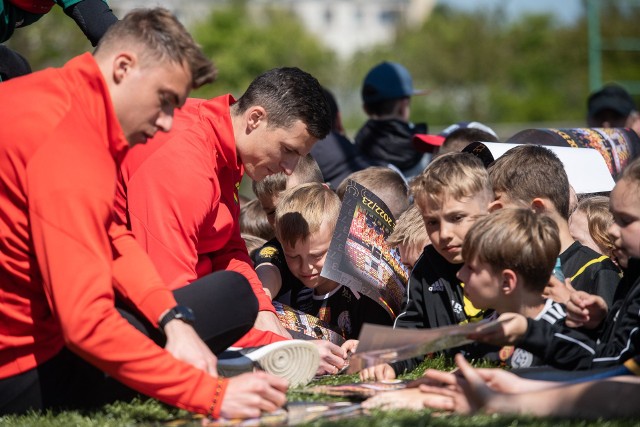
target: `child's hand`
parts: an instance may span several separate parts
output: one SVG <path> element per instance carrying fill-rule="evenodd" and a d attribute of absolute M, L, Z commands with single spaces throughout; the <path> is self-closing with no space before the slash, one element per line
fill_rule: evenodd
<path fill-rule="evenodd" d="M 359 341 L 357 340 L 351 339 L 346 341 L 342 344 L 341 348 L 346 351 L 347 355 L 348 356 L 356 352 Z"/>
<path fill-rule="evenodd" d="M 340 372 L 346 365 L 347 354 L 346 350 L 329 341 L 323 340 L 314 340 L 309 342 L 311 342 L 317 346 L 320 354 L 320 365 L 316 374 L 317 375 L 334 375 Z"/>
<path fill-rule="evenodd" d="M 567 313 L 566 325 L 570 327 L 584 327 L 588 329 L 595 329 L 604 319 L 607 315 L 608 309 L 607 305 L 603 298 L 597 295 L 589 294 L 583 291 L 577 291 L 572 294 L 566 305 Z"/>
<path fill-rule="evenodd" d="M 359 374 L 361 381 L 378 381 L 394 379 L 396 378 L 396 374 L 392 367 L 388 364 L 381 364 L 375 366 L 369 367 L 362 370 Z"/>
<path fill-rule="evenodd" d="M 498 346 L 513 345 L 527 332 L 527 321 L 526 317 L 520 314 L 512 313 L 504 313 L 498 317 L 499 325 L 494 328 L 489 328 L 468 335 L 469 339 Z"/>
<path fill-rule="evenodd" d="M 567 304 L 571 296 L 571 294 L 575 292 L 575 290 L 571 285 L 570 279 L 565 279 L 564 283 L 559 280 L 554 276 L 551 276 L 550 280 L 543 292 L 542 297 L 549 298 L 558 303 L 563 304 Z"/>

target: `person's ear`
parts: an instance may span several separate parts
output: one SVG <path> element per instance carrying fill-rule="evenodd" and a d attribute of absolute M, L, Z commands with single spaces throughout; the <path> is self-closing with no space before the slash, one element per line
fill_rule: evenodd
<path fill-rule="evenodd" d="M 131 71 L 137 62 L 137 58 L 135 54 L 130 52 L 122 52 L 115 56 L 113 63 L 113 79 L 116 84 L 121 83 Z"/>
<path fill-rule="evenodd" d="M 502 281 L 501 286 L 501 290 L 504 295 L 508 295 L 512 294 L 515 290 L 517 285 L 517 279 L 518 281 L 517 275 L 513 270 L 509 269 L 504 269 L 501 273 L 501 277 Z"/>
<path fill-rule="evenodd" d="M 546 202 L 541 198 L 536 198 L 531 202 L 530 206 L 533 211 L 537 214 L 542 214 L 547 212 L 548 208 Z"/>
<path fill-rule="evenodd" d="M 261 123 L 265 121 L 267 116 L 266 111 L 263 107 L 259 106 L 252 106 L 247 110 L 245 114 L 247 125 L 247 133 L 251 132 L 259 127 Z"/>
<path fill-rule="evenodd" d="M 488 208 L 488 212 L 491 213 L 498 210 L 503 208 L 504 207 L 501 201 L 499 200 L 494 200 L 493 202 L 489 203 Z"/>

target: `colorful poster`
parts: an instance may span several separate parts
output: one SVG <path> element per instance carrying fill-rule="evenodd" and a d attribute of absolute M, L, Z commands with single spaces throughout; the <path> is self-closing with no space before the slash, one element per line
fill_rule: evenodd
<path fill-rule="evenodd" d="M 345 338 L 339 333 L 333 330 L 327 323 L 312 315 L 308 314 L 276 301 L 273 301 L 274 308 L 276 309 L 276 314 L 283 325 L 291 334 L 293 338 L 298 339 L 314 340 L 318 339 L 327 340 L 337 345 L 341 345 L 345 342 Z"/>
<path fill-rule="evenodd" d="M 338 221 L 321 275 L 348 287 L 357 294 L 362 294 L 381 304 L 394 319 L 399 314 L 408 279 L 408 273 L 402 263 L 396 250 L 389 247 L 385 241 L 395 226 L 395 220 L 389 208 L 373 193 L 355 181 L 349 180 L 343 199 Z"/>

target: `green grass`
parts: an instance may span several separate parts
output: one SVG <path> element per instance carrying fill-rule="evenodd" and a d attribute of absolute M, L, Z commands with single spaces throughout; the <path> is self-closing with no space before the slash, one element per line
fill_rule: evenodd
<path fill-rule="evenodd" d="M 200 426 L 200 420 L 192 419 L 187 412 L 172 408 L 150 399 L 137 399 L 129 403 L 118 403 L 104 406 L 98 410 L 87 412 L 75 411 L 32 413 L 20 416 L 0 416 L 0 426 L 5 427 L 64 427 L 74 426 L 83 427 L 99 427 L 188 426 Z M 524 426 L 549 427 L 585 427 L 589 426 L 610 427 L 638 426 L 638 420 L 598 420 L 594 421 L 574 420 L 542 419 L 538 418 L 488 415 L 460 416 L 437 414 L 427 410 L 418 412 L 397 410 L 384 412 L 376 411 L 368 415 L 327 422 L 319 421 L 308 424 L 312 426 L 361 427 L 419 427 L 425 426 L 436 427 L 500 427 L 505 426 L 520 427 Z M 401 378 L 412 379 L 419 377 L 426 368 L 447 369 L 452 368 L 451 361 L 440 357 L 427 360 L 414 371 Z M 288 392 L 289 402 L 342 400 L 321 395 L 312 395 L 293 389 Z M 357 375 L 342 375 L 319 379 L 313 384 L 343 384 L 357 381 Z M 483 362 L 475 366 L 486 366 Z"/>

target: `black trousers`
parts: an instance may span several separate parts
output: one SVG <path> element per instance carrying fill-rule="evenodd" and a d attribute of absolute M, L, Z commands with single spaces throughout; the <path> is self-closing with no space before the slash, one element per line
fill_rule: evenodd
<path fill-rule="evenodd" d="M 65 348 L 60 353 L 37 367 L 24 373 L 0 380 L 0 414 L 23 413 L 29 410 L 56 409 L 88 409 L 118 400 L 129 400 L 138 394 L 102 372 Z M 194 311 L 196 318 L 194 328 L 215 354 L 219 354 L 245 334 L 254 324 L 258 310 L 258 302 L 247 280 L 236 272 L 222 271 L 211 274 L 175 291 L 174 295 L 179 305 L 189 306 Z M 120 312 L 129 322 L 148 336 L 161 346 L 165 343 L 164 335 L 137 313 L 125 307 L 119 307 Z"/>

